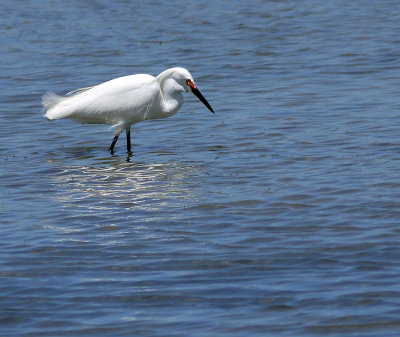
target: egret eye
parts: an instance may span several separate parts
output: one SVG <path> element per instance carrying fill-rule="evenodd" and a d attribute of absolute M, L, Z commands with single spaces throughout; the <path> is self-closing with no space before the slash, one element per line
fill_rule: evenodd
<path fill-rule="evenodd" d="M 195 89 L 197 88 L 193 81 L 191 79 L 187 78 L 186 79 L 186 85 L 194 89 Z"/>

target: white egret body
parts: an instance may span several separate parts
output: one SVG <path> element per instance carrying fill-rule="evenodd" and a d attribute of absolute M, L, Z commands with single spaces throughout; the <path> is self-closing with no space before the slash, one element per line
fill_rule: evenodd
<path fill-rule="evenodd" d="M 95 124 L 111 124 L 116 128 L 115 135 L 109 150 L 112 154 L 121 131 L 126 130 L 128 152 L 131 153 L 130 130 L 131 125 L 144 120 L 164 118 L 174 115 L 180 108 L 183 102 L 182 92 L 192 92 L 203 102 L 210 111 L 214 112 L 210 105 L 197 88 L 189 71 L 183 68 L 173 68 L 165 70 L 156 77 L 145 74 L 130 75 L 114 79 L 95 86 L 79 89 L 69 93 L 64 98 L 53 93 L 46 93 L 41 100 L 46 112 L 45 116 L 50 120 L 65 118 L 70 118 L 82 123 Z"/>

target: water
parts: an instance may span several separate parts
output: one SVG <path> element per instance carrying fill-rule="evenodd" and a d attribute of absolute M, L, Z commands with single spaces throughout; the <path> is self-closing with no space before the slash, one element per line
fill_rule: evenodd
<path fill-rule="evenodd" d="M 2 1 L 0 5 L 1 100 L 0 116 L 0 335 L 8 336 L 398 336 L 400 331 L 400 203 L 400 156 L 399 69 L 400 4 L 395 1 L 235 1 L 157 2 L 125 1 Z M 114 135 L 108 126 L 87 126 L 64 120 L 50 123 L 41 116 L 40 96 L 49 89 L 60 94 L 134 72 L 156 74 L 171 66 L 187 66 L 216 113 L 214 117 L 196 98 L 187 96 L 181 112 L 170 119 L 140 123 L 132 127 L 134 157 L 127 158 L 123 136 L 113 157 L 106 151 Z"/>

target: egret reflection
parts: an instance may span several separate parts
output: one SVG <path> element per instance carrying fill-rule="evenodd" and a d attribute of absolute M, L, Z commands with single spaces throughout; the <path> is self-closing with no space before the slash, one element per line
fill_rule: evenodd
<path fill-rule="evenodd" d="M 113 210 L 117 208 L 143 210 L 158 210 L 170 207 L 177 207 L 184 199 L 186 203 L 189 198 L 193 201 L 197 199 L 198 187 L 192 187 L 191 178 L 201 167 L 192 164 L 172 163 L 158 163 L 150 164 L 125 162 L 117 158 L 113 163 L 109 157 L 106 163 L 99 160 L 99 164 L 87 166 L 74 166 L 60 167 L 60 172 L 52 178 L 60 188 L 60 194 L 57 199 L 66 206 L 75 206 L 92 210 Z"/>

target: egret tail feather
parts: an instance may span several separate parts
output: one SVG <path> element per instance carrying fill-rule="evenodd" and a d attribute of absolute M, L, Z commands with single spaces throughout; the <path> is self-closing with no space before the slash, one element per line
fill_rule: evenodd
<path fill-rule="evenodd" d="M 62 109 L 62 104 L 59 103 L 65 102 L 68 98 L 69 97 L 64 97 L 57 95 L 53 92 L 49 92 L 42 96 L 42 104 L 45 111 L 46 112 L 44 116 L 48 119 L 50 120 L 54 120 L 64 118 L 69 116 L 71 112 L 64 110 L 66 109 Z"/>

